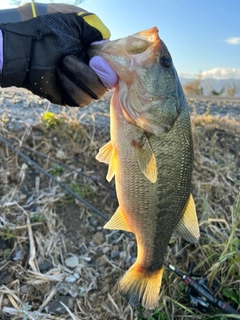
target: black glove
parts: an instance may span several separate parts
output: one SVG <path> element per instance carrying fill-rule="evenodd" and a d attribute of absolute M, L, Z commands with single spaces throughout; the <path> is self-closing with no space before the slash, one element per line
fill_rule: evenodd
<path fill-rule="evenodd" d="M 22 22 L 0 24 L 0 28 L 3 33 L 3 66 L 1 82 L 2 87 L 14 86 L 27 88 L 35 94 L 48 99 L 54 103 L 73 106 L 84 106 L 90 103 L 92 99 L 98 99 L 107 91 L 95 73 L 89 68 L 88 63 L 87 49 L 92 42 L 103 40 L 103 36 L 97 27 L 92 26 L 84 20 L 83 16 L 87 13 L 82 11 L 83 15 L 56 13 L 41 16 Z M 95 15 L 90 14 L 90 16 L 97 18 L 97 26 L 105 27 L 104 32 L 108 30 Z"/>

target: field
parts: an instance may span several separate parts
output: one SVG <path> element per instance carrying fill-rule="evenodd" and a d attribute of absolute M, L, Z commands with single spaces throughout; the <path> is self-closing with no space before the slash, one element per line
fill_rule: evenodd
<path fill-rule="evenodd" d="M 117 293 L 117 282 L 134 261 L 136 257 L 136 248 L 134 239 L 123 232 L 104 230 L 104 219 L 97 213 L 81 202 L 81 197 L 109 218 L 118 206 L 113 184 L 108 185 L 105 179 L 107 166 L 96 161 L 95 156 L 99 148 L 109 140 L 109 96 L 81 110 L 74 108 L 60 108 L 23 91 L 15 92 L 9 91 L 1 91 L 0 101 L 2 108 L 0 129 L 0 319 L 30 319 L 41 320 L 45 319 L 140 320 L 199 319 L 228 319 L 216 309 L 210 309 L 207 314 L 193 308 L 189 302 L 186 284 L 169 269 L 165 269 L 158 307 L 153 312 L 129 306 Z M 193 263 L 193 274 L 206 277 L 210 288 L 222 299 L 237 309 L 240 303 L 240 225 L 239 221 L 240 205 L 240 100 L 232 101 L 190 98 L 189 102 L 194 140 L 195 156 L 192 186 L 192 191 L 196 204 L 201 234 L 199 243 L 191 245 L 174 234 L 169 245 L 166 260 L 183 272 L 187 272 L 189 265 Z M 43 169 L 41 172 L 34 164 Z"/>

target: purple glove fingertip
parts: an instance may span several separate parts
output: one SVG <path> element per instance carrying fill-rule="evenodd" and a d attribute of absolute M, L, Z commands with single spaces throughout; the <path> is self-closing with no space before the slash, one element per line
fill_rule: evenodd
<path fill-rule="evenodd" d="M 95 41 L 90 44 L 93 45 L 100 45 L 111 41 L 108 39 L 103 39 L 105 40 Z"/>
<path fill-rule="evenodd" d="M 118 80 L 118 76 L 116 73 L 110 66 L 102 57 L 98 56 L 94 56 L 94 57 L 90 59 L 89 64 L 90 68 L 96 73 L 105 87 L 109 89 L 113 89 L 117 84 Z"/>

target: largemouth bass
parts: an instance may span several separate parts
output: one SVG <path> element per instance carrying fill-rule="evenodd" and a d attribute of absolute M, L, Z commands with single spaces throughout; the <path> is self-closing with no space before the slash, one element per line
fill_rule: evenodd
<path fill-rule="evenodd" d="M 142 304 L 145 308 L 152 309 L 158 304 L 158 298 L 162 279 L 164 258 L 171 235 L 175 231 L 187 240 L 193 242 L 197 241 L 199 237 L 199 231 L 194 202 L 191 193 L 191 180 L 193 165 L 193 146 L 189 113 L 184 94 L 169 52 L 163 41 L 158 37 L 158 29 L 154 28 L 91 49 L 90 54 L 102 56 L 116 72 L 120 79 L 112 97 L 110 110 L 111 132 L 111 141 L 101 148 L 96 158 L 101 161 L 109 164 L 107 178 L 108 182 L 115 176 L 116 189 L 119 207 L 104 228 L 130 231 L 135 235 L 137 243 L 137 260 L 120 280 L 119 291 L 131 305 Z"/>

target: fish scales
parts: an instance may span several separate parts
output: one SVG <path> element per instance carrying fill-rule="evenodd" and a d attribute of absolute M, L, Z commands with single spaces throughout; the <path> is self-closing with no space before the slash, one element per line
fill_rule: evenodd
<path fill-rule="evenodd" d="M 148 248 L 142 264 L 146 270 L 153 268 L 159 269 L 163 264 L 164 257 L 168 242 L 173 230 L 180 219 L 189 196 L 191 179 L 193 155 L 190 151 L 192 147 L 192 141 L 189 118 L 187 110 L 182 110 L 179 116 L 170 131 L 160 137 L 153 136 L 149 139 L 151 143 L 153 151 L 157 160 L 158 170 L 158 181 L 153 185 L 139 170 L 139 166 L 137 162 L 134 148 L 131 147 L 131 141 L 133 135 L 136 135 L 135 126 L 126 122 L 124 128 L 118 123 L 119 117 L 111 115 L 111 125 L 114 132 L 113 136 L 117 137 L 121 135 L 125 144 L 114 140 L 116 148 L 121 155 L 115 176 L 116 176 L 116 188 L 118 198 L 127 200 L 121 206 L 123 211 L 130 213 L 127 217 L 129 225 L 131 225 L 133 233 L 138 236 L 136 238 L 138 244 Z M 159 232 L 159 224 L 166 236 L 162 238 Z M 151 238 L 145 237 L 146 229 L 151 231 Z M 176 177 L 173 185 L 172 181 L 172 177 Z M 142 135 L 142 130 L 139 128 L 139 134 Z M 126 144 L 130 146 L 129 148 L 124 147 Z M 114 110 L 114 104 L 112 108 Z"/>
<path fill-rule="evenodd" d="M 162 278 L 164 258 L 170 238 L 174 230 L 187 240 L 193 242 L 198 240 L 199 232 L 194 202 L 190 193 L 193 164 L 193 149 L 190 120 L 186 100 L 170 55 L 165 45 L 159 38 L 156 27 L 129 37 L 117 40 L 93 49 L 91 55 L 101 55 L 119 75 L 119 82 L 112 97 L 110 110 L 111 132 L 111 141 L 101 148 L 96 158 L 100 161 L 110 164 L 107 176 L 109 181 L 115 176 L 116 189 L 119 207 L 111 219 L 104 227 L 111 229 L 120 229 L 132 232 L 136 236 L 137 248 L 137 260 L 119 282 L 119 291 L 129 303 L 135 305 L 142 304 L 145 308 L 152 309 L 157 305 Z"/>

